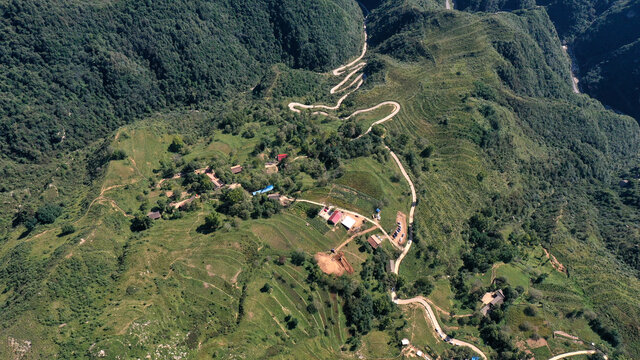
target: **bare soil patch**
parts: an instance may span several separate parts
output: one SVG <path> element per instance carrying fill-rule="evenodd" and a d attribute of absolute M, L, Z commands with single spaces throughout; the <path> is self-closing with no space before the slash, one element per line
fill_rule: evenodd
<path fill-rule="evenodd" d="M 278 169 L 277 164 L 266 164 L 265 166 L 265 170 L 266 174 L 273 174 L 278 172 Z"/>
<path fill-rule="evenodd" d="M 531 349 L 535 349 L 540 347 L 547 346 L 547 341 L 543 338 L 541 338 L 537 340 L 529 339 L 526 340 L 527 344 Z"/>
<path fill-rule="evenodd" d="M 314 257 L 318 264 L 318 265 L 323 272 L 327 274 L 333 274 L 339 276 L 343 275 L 345 273 L 345 269 L 341 265 L 339 262 L 335 261 L 332 255 L 324 253 L 316 253 Z"/>
<path fill-rule="evenodd" d="M 549 252 L 546 248 L 543 248 L 544 251 L 547 258 L 550 259 L 551 265 L 559 272 L 567 274 L 566 273 L 566 269 L 564 265 L 558 261 L 556 257 Z"/>

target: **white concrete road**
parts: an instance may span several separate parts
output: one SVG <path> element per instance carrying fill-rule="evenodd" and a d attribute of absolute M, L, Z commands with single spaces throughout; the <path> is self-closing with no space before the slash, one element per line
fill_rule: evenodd
<path fill-rule="evenodd" d="M 351 89 L 338 100 L 337 104 L 333 106 L 321 105 L 310 105 L 293 102 L 288 105 L 289 110 L 300 113 L 302 109 L 337 110 L 346 98 L 361 87 L 364 81 L 362 73 L 355 75 L 366 66 L 366 62 L 362 62 L 367 50 L 366 36 L 366 25 L 365 28 L 365 41 L 361 55 L 350 63 L 339 67 L 331 72 L 336 77 L 348 72 L 344 79 L 330 90 L 331 94 L 337 93 Z M 409 185 L 411 192 L 411 200 L 408 225 L 408 241 L 403 248 L 393 242 L 386 231 L 375 221 L 363 215 L 344 209 L 338 210 L 351 214 L 361 216 L 379 228 L 394 246 L 403 250 L 401 254 L 396 261 L 392 271 L 397 274 L 402 261 L 409 251 L 412 244 L 412 230 L 415 208 L 417 204 L 417 196 L 413 182 L 398 157 L 389 147 L 385 146 L 391 155 Z M 418 303 L 422 305 L 427 312 L 428 318 L 442 339 L 448 339 L 452 345 L 469 347 L 486 359 L 485 355 L 474 345 L 455 339 L 450 339 L 442 330 L 430 306 L 423 298 L 398 299 L 394 291 L 391 295 L 394 302 L 399 305 Z M 372 107 L 356 111 L 344 119 L 364 113 L 373 111 L 384 106 L 390 106 L 394 108 L 390 114 L 373 123 L 365 133 L 369 133 L 375 125 L 381 124 L 394 118 L 401 109 L 401 105 L 394 101 L 386 101 Z M 309 203 L 324 207 L 328 204 L 298 198 L 296 201 Z M 332 116 L 323 111 L 317 111 L 313 113 L 327 116 Z M 350 79 L 356 77 L 346 86 Z"/>
<path fill-rule="evenodd" d="M 548 360 L 558 360 L 570 357 L 582 355 L 591 355 L 596 353 L 598 351 L 594 350 L 581 350 L 583 351 L 578 351 L 561 354 L 553 357 Z M 606 359 L 608 357 L 604 356 L 605 360 Z"/>

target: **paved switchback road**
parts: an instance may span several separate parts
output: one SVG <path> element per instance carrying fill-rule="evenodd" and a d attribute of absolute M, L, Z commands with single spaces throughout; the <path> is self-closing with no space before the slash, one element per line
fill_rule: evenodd
<path fill-rule="evenodd" d="M 365 24 L 365 41 L 361 55 L 350 63 L 339 67 L 331 72 L 335 77 L 347 73 L 344 79 L 330 90 L 331 94 L 347 91 L 337 102 L 335 106 L 321 105 L 311 105 L 294 102 L 287 105 L 291 111 L 299 113 L 303 110 L 338 110 L 346 98 L 361 87 L 364 81 L 362 73 L 358 74 L 366 66 L 366 62 L 361 61 L 367 53 L 367 37 Z M 402 261 L 411 248 L 413 237 L 413 225 L 415 208 L 417 204 L 417 197 L 414 184 L 397 155 L 391 149 L 385 145 L 409 185 L 411 193 L 411 202 L 409 215 L 407 244 L 403 248 L 393 242 L 385 230 L 376 222 L 360 214 L 342 209 L 346 213 L 361 216 L 371 223 L 376 225 L 393 245 L 403 251 L 396 261 L 392 271 L 397 275 Z M 465 346 L 480 354 L 483 359 L 487 359 L 483 352 L 472 344 L 448 337 L 442 330 L 429 304 L 423 298 L 397 299 L 396 292 L 391 292 L 392 300 L 399 305 L 417 303 L 421 304 L 427 312 L 427 317 L 440 337 L 455 346 Z M 356 111 L 344 119 L 348 119 L 359 114 L 373 111 L 384 106 L 392 106 L 393 110 L 390 114 L 373 123 L 363 135 L 369 133 L 375 125 L 381 124 L 394 118 L 401 109 L 401 105 L 394 101 L 386 101 L 372 107 Z M 304 199 L 297 199 L 296 201 L 309 203 L 321 206 L 327 206 L 326 204 Z M 317 111 L 313 113 L 327 116 L 332 116 L 323 111 Z M 349 84 L 349 79 L 354 78 Z"/>
<path fill-rule="evenodd" d="M 582 355 L 591 355 L 596 353 L 598 351 L 594 350 L 581 350 L 583 351 L 578 351 L 561 354 L 553 357 L 548 360 L 558 360 L 570 357 Z M 605 360 L 606 359 L 608 357 L 604 356 Z"/>

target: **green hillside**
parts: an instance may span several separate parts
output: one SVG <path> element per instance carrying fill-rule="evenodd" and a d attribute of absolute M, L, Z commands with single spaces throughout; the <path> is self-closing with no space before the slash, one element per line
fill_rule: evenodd
<path fill-rule="evenodd" d="M 640 358 L 640 280 L 640 157 L 640 126 L 633 118 L 612 112 L 587 95 L 572 93 L 569 61 L 545 7 L 497 13 L 447 11 L 439 1 L 405 0 L 368 1 L 368 47 L 363 85 L 327 115 L 292 111 L 291 102 L 333 105 L 344 93 L 328 94 L 347 74 L 333 77 L 327 70 L 356 57 L 362 44 L 362 16 L 355 1 L 264 1 L 249 8 L 240 2 L 155 2 L 149 6 L 134 2 L 11 3 L 2 8 L 4 23 L 16 30 L 45 23 L 52 40 L 74 47 L 73 56 L 47 57 L 50 50 L 9 40 L 40 38 L 25 30 L 4 38 L 10 47 L 42 57 L 13 67 L 47 70 L 32 88 L 6 80 L 7 106 L 17 115 L 2 117 L 12 131 L 25 130 L 23 151 L 4 143 L 0 253 L 0 358 L 210 359 L 257 358 L 300 359 L 401 358 L 407 350 L 399 344 L 403 337 L 433 358 L 464 360 L 476 354 L 464 346 L 453 346 L 436 336 L 422 306 L 393 304 L 392 289 L 402 299 L 423 296 L 431 301 L 438 322 L 451 337 L 473 344 L 491 360 L 544 359 L 575 350 L 596 349 L 614 360 Z M 401 252 L 386 240 L 374 251 L 366 239 L 381 229 L 357 235 L 318 217 L 320 205 L 276 200 L 250 193 L 273 184 L 273 192 L 300 200 L 323 202 L 368 216 L 382 208 L 380 227 L 390 234 L 397 228 L 396 212 L 408 214 L 412 201 L 408 184 L 386 146 L 397 155 L 417 191 L 413 244 L 395 275 L 388 264 Z M 320 259 L 342 244 L 340 252 L 353 267 L 354 273 L 339 276 L 322 273 Z M 36 120 L 58 103 L 45 100 L 55 89 L 76 106 L 67 119 Z M 124 67 L 90 87 L 87 79 L 103 70 L 93 56 L 103 55 Z M 352 112 L 387 101 L 398 102 L 398 115 L 365 133 L 368 127 L 394 109 L 388 105 L 344 120 Z M 505 303 L 482 317 L 482 294 L 500 289 L 506 294 Z M 47 145 L 42 130 L 59 123 L 70 137 L 57 145 Z M 75 91 L 51 79 L 78 80 Z M 227 186 L 216 188 L 205 167 Z M 156 65 L 140 51 L 156 51 Z M 18 21 L 28 12 L 41 21 Z M 271 164 L 279 153 L 289 155 L 276 165 Z M 0 72 L 9 79 L 21 71 Z M 17 58 L 18 50 L 0 57 Z M 157 211 L 157 221 L 146 215 Z"/>
<path fill-rule="evenodd" d="M 121 126 L 151 112 L 173 106 L 200 106 L 250 90 L 272 63 L 284 63 L 292 67 L 323 71 L 342 62 L 358 50 L 361 39 L 361 16 L 357 4 L 346 0 L 322 0 L 310 7 L 295 1 L 257 1 L 248 6 L 242 1 L 209 2 L 205 1 L 155 1 L 151 3 L 132 1 L 96 1 L 84 2 L 68 1 L 3 1 L 0 5 L 0 26 L 3 35 L 0 39 L 0 87 L 3 94 L 0 109 L 0 149 L 10 177 L 15 175 L 7 161 L 44 164 L 70 150 L 81 148 Z M 11 190 L 11 182 L 2 185 Z"/>
<path fill-rule="evenodd" d="M 639 79 L 640 67 L 637 60 L 639 52 L 640 28 L 637 24 L 640 10 L 638 1 L 620 0 L 560 0 L 517 1 L 505 0 L 460 0 L 455 3 L 457 8 L 469 11 L 485 11 L 489 12 L 508 11 L 530 8 L 536 5 L 544 6 L 561 40 L 571 48 L 582 90 L 618 111 L 640 119 L 640 94 Z"/>

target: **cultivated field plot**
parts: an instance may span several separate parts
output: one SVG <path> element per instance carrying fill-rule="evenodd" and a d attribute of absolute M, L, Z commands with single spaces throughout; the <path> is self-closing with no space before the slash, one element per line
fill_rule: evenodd
<path fill-rule="evenodd" d="M 411 204 L 407 195 L 408 187 L 405 181 L 393 160 L 389 159 L 381 163 L 372 158 L 366 157 L 345 161 L 345 174 L 335 181 L 335 185 L 323 188 L 317 188 L 303 193 L 304 198 L 327 203 L 360 213 L 372 219 L 376 207 L 381 209 L 381 224 L 388 231 L 394 228 L 396 211 L 408 211 Z"/>

